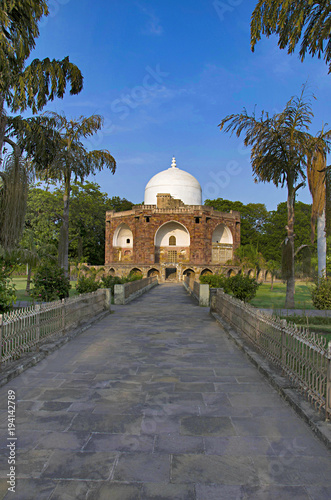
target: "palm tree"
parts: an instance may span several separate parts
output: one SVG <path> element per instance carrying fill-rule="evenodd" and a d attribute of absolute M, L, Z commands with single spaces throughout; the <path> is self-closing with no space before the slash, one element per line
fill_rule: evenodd
<path fill-rule="evenodd" d="M 114 175 L 116 168 L 116 164 L 115 160 L 108 150 L 99 150 L 87 151 L 81 140 L 93 135 L 102 128 L 103 118 L 98 115 L 93 115 L 87 118 L 81 116 L 78 120 L 67 120 L 64 115 L 52 112 L 41 115 L 41 120 L 45 128 L 52 138 L 52 150 L 54 155 L 44 155 L 42 150 L 35 150 L 34 161 L 35 170 L 46 179 L 60 180 L 63 184 L 63 211 L 59 245 L 59 265 L 68 273 L 69 225 L 69 207 L 72 177 L 80 179 L 82 183 L 87 176 L 101 170 L 105 167 L 110 169 Z M 45 163 L 45 158 L 48 158 L 48 163 Z"/>
<path fill-rule="evenodd" d="M 266 269 L 271 275 L 271 285 L 270 290 L 273 290 L 274 277 L 275 277 L 278 270 L 279 270 L 279 266 L 277 262 L 273 260 L 270 260 L 266 262 L 264 266 Z"/>
<path fill-rule="evenodd" d="M 47 57 L 43 60 L 34 59 L 28 66 L 26 62 L 35 46 L 35 40 L 39 35 L 38 24 L 42 17 L 48 15 L 47 0 L 2 0 L 0 11 L 0 163 L 2 167 L 0 173 L 0 243 L 6 250 L 14 246 L 18 241 L 22 233 L 24 216 L 26 208 L 26 196 L 29 173 L 25 168 L 27 164 L 22 156 L 24 151 L 38 147 L 43 141 L 39 138 L 36 142 L 36 134 L 32 132 L 30 124 L 19 116 L 13 117 L 10 113 L 22 112 L 29 108 L 34 113 L 41 110 L 47 103 L 55 98 L 62 98 L 69 83 L 70 85 L 70 94 L 77 94 L 82 90 L 83 78 L 79 69 L 69 61 L 68 56 L 61 60 L 51 60 Z M 2 165 L 5 148 L 10 148 L 11 154 Z M 24 134 L 25 141 L 21 140 Z"/>
<path fill-rule="evenodd" d="M 0 90 L 0 156 L 5 142 L 13 147 L 13 140 L 7 132 L 7 127 L 13 127 L 15 120 L 8 124 L 10 117 L 6 114 L 4 106 L 13 112 L 22 112 L 29 108 L 34 114 L 41 110 L 47 103 L 55 98 L 62 98 L 65 92 L 68 83 L 70 83 L 70 94 L 78 94 L 83 88 L 83 78 L 79 69 L 69 61 L 68 57 L 58 60 L 46 58 L 42 60 L 35 59 L 26 67 L 26 62 L 35 46 L 35 40 L 39 35 L 38 23 L 43 15 L 48 15 L 47 1 L 43 0 L 31 0 L 23 2 L 19 0 L 3 0 L 1 4 L 0 17 L 0 61 L 1 67 Z"/>
<path fill-rule="evenodd" d="M 299 54 L 302 61 L 308 53 L 313 56 L 317 55 L 319 59 L 323 54 L 325 60 L 329 65 L 329 74 L 331 71 L 331 45 L 330 41 L 331 25 L 331 3 L 328 1 L 308 0 L 259 0 L 253 12 L 251 22 L 251 46 L 253 52 L 257 41 L 261 40 L 261 35 L 264 34 L 268 37 L 272 34 L 278 35 L 278 44 L 281 49 L 287 48 L 289 53 L 293 53 L 298 43 L 301 42 L 300 50 Z"/>
<path fill-rule="evenodd" d="M 28 192 L 29 181 L 31 177 L 30 164 L 23 156 L 12 153 L 6 156 L 0 171 L 0 246 L 6 251 L 10 250 L 16 246 L 23 232 Z"/>
<path fill-rule="evenodd" d="M 311 138 L 311 144 L 308 149 L 307 156 L 307 174 L 308 184 L 313 200 L 312 207 L 312 211 L 311 228 L 312 226 L 311 239 L 313 244 L 315 233 L 315 227 L 317 221 L 317 243 L 318 265 L 318 277 L 320 278 L 326 274 L 326 207 L 326 156 L 330 149 L 330 143 L 331 129 L 326 132 L 322 131 L 317 138 Z"/>
<path fill-rule="evenodd" d="M 244 273 L 250 268 L 254 268 L 254 277 L 256 278 L 259 272 L 264 266 L 265 260 L 262 254 L 255 246 L 251 244 L 241 245 L 235 252 L 235 259 Z"/>
<path fill-rule="evenodd" d="M 301 95 L 290 99 L 281 113 L 270 116 L 264 110 L 258 120 L 254 113 L 250 117 L 245 109 L 241 114 L 231 115 L 224 118 L 219 126 L 227 132 L 235 133 L 239 137 L 243 131 L 245 135 L 244 144 L 251 147 L 251 158 L 253 172 L 257 181 L 272 182 L 277 186 L 287 186 L 287 237 L 285 243 L 286 252 L 288 264 L 286 302 L 286 308 L 294 308 L 294 293 L 295 289 L 294 266 L 294 212 L 295 198 L 297 190 L 304 185 L 305 177 L 306 153 L 308 138 L 308 127 L 313 116 L 310 103 L 305 98 L 303 87 Z"/>

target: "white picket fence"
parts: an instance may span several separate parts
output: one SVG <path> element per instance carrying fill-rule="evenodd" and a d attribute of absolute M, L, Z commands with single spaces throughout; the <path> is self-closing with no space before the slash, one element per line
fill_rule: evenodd
<path fill-rule="evenodd" d="M 322 337 L 310 332 L 305 328 L 267 315 L 257 310 L 253 307 L 225 293 L 221 289 L 217 289 L 216 294 L 213 294 L 211 302 L 211 311 L 216 313 L 223 318 L 242 334 L 248 338 L 265 356 L 282 369 L 316 407 L 325 411 L 326 419 L 331 419 L 331 343 Z"/>
<path fill-rule="evenodd" d="M 80 295 L 76 297 L 61 300 L 43 304 L 39 304 L 0 315 L 0 351 L 1 355 L 0 362 L 5 363 L 18 359 L 25 352 L 37 346 L 46 339 L 57 334 L 62 334 L 107 309 L 110 309 L 111 299 L 111 292 L 107 289 L 100 289 L 95 292 Z"/>

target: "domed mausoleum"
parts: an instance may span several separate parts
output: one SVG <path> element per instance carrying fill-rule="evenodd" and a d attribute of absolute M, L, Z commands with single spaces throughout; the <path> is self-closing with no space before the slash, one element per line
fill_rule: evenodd
<path fill-rule="evenodd" d="M 199 182 L 189 173 L 177 168 L 175 158 L 173 158 L 171 167 L 169 169 L 162 171 L 151 178 L 151 179 L 146 186 L 144 204 L 147 205 L 157 205 L 157 196 L 161 193 L 167 193 L 173 198 L 181 201 L 186 205 L 202 205 L 202 191 Z"/>
<path fill-rule="evenodd" d="M 153 176 L 145 187 L 144 205 L 136 206 L 130 211 L 118 212 L 110 211 L 106 213 L 106 240 L 105 263 L 107 271 L 121 276 L 126 275 L 131 271 L 142 272 L 144 276 L 157 275 L 161 281 L 169 279 L 181 281 L 184 275 L 191 274 L 198 275 L 223 271 L 231 272 L 231 267 L 227 263 L 232 259 L 234 250 L 240 245 L 240 212 L 223 213 L 202 205 L 201 187 L 197 179 L 187 172 L 178 168 L 174 157 L 170 167 Z"/>

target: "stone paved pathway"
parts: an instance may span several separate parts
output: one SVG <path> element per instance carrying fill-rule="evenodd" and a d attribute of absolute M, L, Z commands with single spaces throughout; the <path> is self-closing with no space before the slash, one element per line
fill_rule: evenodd
<path fill-rule="evenodd" d="M 95 325 L 35 367 L 22 374 L 0 390 L 1 425 L 0 498 L 25 499 L 152 500 L 240 500 L 326 500 L 331 498 L 331 456 L 306 426 L 267 383 L 209 315 L 207 309 L 197 307 L 181 285 L 160 285 L 128 306 L 117 306 L 115 313 Z M 17 404 L 16 426 L 17 434 L 17 478 L 16 493 L 7 492 L 8 457 L 10 451 L 7 447 L 7 390 L 16 390 Z"/>

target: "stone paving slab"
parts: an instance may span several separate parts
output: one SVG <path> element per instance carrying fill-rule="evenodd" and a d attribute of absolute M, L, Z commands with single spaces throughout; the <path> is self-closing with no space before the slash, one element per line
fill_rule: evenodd
<path fill-rule="evenodd" d="M 0 499 L 49 500 L 63 499 L 112 500 L 324 500 L 331 498 L 331 468 L 330 453 L 252 364 L 209 314 L 207 308 L 199 308 L 180 284 L 166 284 L 155 288 L 129 305 L 114 307 L 114 314 L 106 317 L 0 389 Z M 7 481 L 8 467 L 7 390 L 14 390 L 16 394 L 16 492 L 9 492 Z"/>

